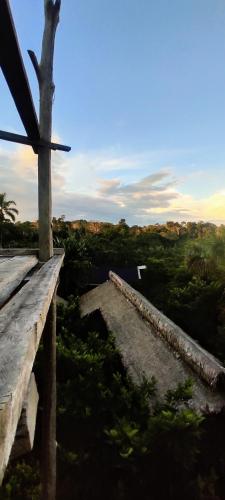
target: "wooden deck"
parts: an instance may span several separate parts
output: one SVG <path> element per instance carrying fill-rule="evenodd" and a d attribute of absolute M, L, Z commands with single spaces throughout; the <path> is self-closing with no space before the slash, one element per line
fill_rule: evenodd
<path fill-rule="evenodd" d="M 57 283 L 64 255 L 62 249 L 57 249 L 53 257 L 43 265 L 38 264 L 38 252 L 34 250 L 1 250 L 0 249 L 0 484 L 9 459 L 22 409 L 23 403 L 26 398 L 33 365 L 46 320 L 47 315 Z"/>

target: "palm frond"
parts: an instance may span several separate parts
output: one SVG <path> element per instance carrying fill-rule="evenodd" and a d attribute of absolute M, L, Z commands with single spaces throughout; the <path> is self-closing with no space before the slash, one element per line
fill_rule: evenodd
<path fill-rule="evenodd" d="M 11 204 L 16 205 L 16 202 L 13 200 L 9 200 L 5 202 L 7 206 L 11 205 L 13 205 Z"/>
<path fill-rule="evenodd" d="M 18 215 L 19 212 L 18 211 L 16 208 L 12 207 L 12 205 L 16 206 L 16 202 L 13 200 L 6 200 L 6 193 L 0 193 L 0 218 L 1 222 L 8 221 L 12 220 L 11 221 L 15 222 L 15 215 Z M 9 218 L 8 220 L 6 216 L 10 217 Z"/>
<path fill-rule="evenodd" d="M 11 208 L 7 208 L 7 210 L 14 213 L 18 215 L 18 213 L 19 213 L 17 209 L 12 207 L 13 208 L 9 207 Z"/>
<path fill-rule="evenodd" d="M 13 212 L 10 211 L 12 210 L 7 209 L 6 208 L 5 213 L 11 220 L 15 221 L 15 216 Z"/>

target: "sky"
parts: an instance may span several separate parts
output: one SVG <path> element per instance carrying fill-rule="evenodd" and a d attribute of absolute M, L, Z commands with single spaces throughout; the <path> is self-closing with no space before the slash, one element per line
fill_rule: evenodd
<path fill-rule="evenodd" d="M 167 221 L 202 220 L 225 224 L 225 0 L 62 0 L 60 20 L 56 35 L 54 67 L 55 95 L 53 111 L 53 138 L 72 147 L 70 153 L 53 152 L 52 157 L 53 199 L 53 216 L 65 214 L 67 220 L 84 219 L 116 222 L 124 217 L 129 224 L 144 225 Z M 30 147 L 0 142 L 0 192 L 6 192 L 8 199 L 16 200 L 20 220 L 37 220 L 37 158 Z M 38 86 L 27 49 L 34 50 L 39 59 L 44 19 L 42 0 L 9 0 L 37 112 L 38 108 Z M 21 133 L 25 133 L 2 74 L 0 74 L 0 92 L 1 106 L 0 129 Z"/>

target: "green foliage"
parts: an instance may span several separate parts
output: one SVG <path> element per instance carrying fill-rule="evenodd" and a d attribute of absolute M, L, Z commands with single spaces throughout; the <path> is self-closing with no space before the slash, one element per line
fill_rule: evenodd
<path fill-rule="evenodd" d="M 110 429 L 105 429 L 105 433 L 108 438 L 109 442 L 116 445 L 119 450 L 119 453 L 122 458 L 127 459 L 134 455 L 138 453 L 143 454 L 147 453 L 148 449 L 144 444 L 144 437 L 136 423 L 129 422 L 124 418 L 120 419 L 115 427 Z"/>
<path fill-rule="evenodd" d="M 18 211 L 15 207 L 16 204 L 15 201 L 6 199 L 6 193 L 0 193 L 0 222 L 1 224 L 6 221 L 11 221 L 15 222 L 15 215 L 19 214 L 18 213 Z"/>
<path fill-rule="evenodd" d="M 169 390 L 167 391 L 165 399 L 168 405 L 172 405 L 178 404 L 181 402 L 185 402 L 190 400 L 192 396 L 193 382 L 191 379 L 187 379 L 184 384 L 180 383 L 178 383 L 177 388 L 174 390 Z"/>
<path fill-rule="evenodd" d="M 15 222 L 16 216 L 17 214 L 18 216 L 18 211 L 15 207 L 16 204 L 15 201 L 6 199 L 6 193 L 0 193 L 0 246 L 2 246 L 3 240 L 3 232 L 5 228 L 5 224 L 7 223 L 8 224 L 12 222 Z"/>
<path fill-rule="evenodd" d="M 207 483 L 206 478 L 207 469 L 204 458 L 204 469 L 199 466 L 205 453 L 202 446 L 204 419 L 189 408 L 188 403 L 192 395 L 192 381 L 189 380 L 166 393 L 164 400 L 159 402 L 157 398 L 157 381 L 143 379 L 141 386 L 135 386 L 126 373 L 115 345 L 113 335 L 108 335 L 98 312 L 83 320 L 80 320 L 78 298 L 69 297 L 68 306 L 60 305 L 58 313 L 58 356 L 57 360 L 58 372 L 58 437 L 58 498 L 72 499 L 76 497 L 93 500 L 102 500 L 106 497 L 110 500 L 138 499 L 149 500 L 149 491 L 151 491 L 151 500 L 189 500 L 204 500 L 203 491 L 218 491 L 218 480 L 210 479 Z M 39 477 L 36 471 L 36 465 L 32 471 L 30 464 L 22 464 L 8 472 L 9 480 L 1 490 L 2 498 L 33 499 L 39 498 Z M 41 349 L 38 355 L 41 359 L 42 353 Z"/>
<path fill-rule="evenodd" d="M 14 465 L 8 467 L 3 486 L 0 489 L 0 500 L 40 500 L 40 483 L 39 464 L 35 463 L 29 464 L 23 460 Z"/>
<path fill-rule="evenodd" d="M 175 480 L 172 472 L 175 468 L 183 479 L 189 481 L 197 459 L 203 419 L 186 406 L 192 394 L 192 384 L 190 380 L 178 385 L 176 389 L 167 393 L 164 401 L 159 404 L 157 400 L 156 380 L 148 381 L 144 379 L 140 386 L 134 385 L 124 369 L 112 335 L 108 335 L 99 322 L 100 332 L 96 332 L 96 318 L 92 316 L 85 320 L 80 321 L 78 303 L 71 298 L 67 309 L 61 305 L 59 313 L 58 356 L 58 415 L 60 462 L 61 474 L 68 479 L 72 499 L 79 488 L 84 489 L 83 495 L 89 498 L 103 498 L 107 495 L 110 499 L 137 498 L 140 493 L 142 498 L 147 500 L 149 488 L 155 492 L 155 488 L 162 492 L 161 499 L 166 498 L 159 484 L 162 478 L 168 489 Z M 102 481 L 102 473 L 107 477 L 107 487 Z M 176 489 L 183 495 L 183 487 L 180 483 Z M 121 471 L 119 478 L 115 479 L 115 470 Z M 155 469 L 160 456 L 160 464 Z M 155 483 L 156 477 L 158 482 L 157 489 Z"/>
<path fill-rule="evenodd" d="M 58 357 L 57 361 L 58 379 L 58 498 L 101 500 L 107 498 L 111 500 L 149 500 L 151 494 L 151 500 L 222 500 L 225 491 L 224 470 L 224 422 L 218 432 L 218 421 L 208 428 L 208 419 L 204 420 L 188 407 L 192 392 L 192 382 L 188 380 L 166 394 L 162 403 L 157 401 L 157 381 L 143 381 L 139 387 L 135 386 L 126 373 L 115 345 L 113 335 L 108 335 L 99 312 L 84 320 L 80 320 L 78 299 L 71 296 L 82 292 L 89 281 L 89 273 L 92 267 L 101 265 L 125 267 L 147 264 L 147 269 L 135 286 L 160 309 L 191 335 L 223 361 L 225 360 L 225 317 L 224 268 L 225 228 L 206 223 L 176 223 L 170 220 L 165 224 L 130 228 L 122 218 L 117 225 L 76 221 L 74 227 L 63 217 L 53 220 L 54 237 L 56 246 L 64 246 L 66 253 L 65 262 L 62 272 L 59 294 L 67 298 L 68 306 L 58 306 Z M 26 464 L 11 471 L 10 482 L 5 484 L 3 498 L 35 498 L 38 478 Z M 5 241 L 16 246 L 36 246 L 38 228 L 30 223 L 5 224 Z M 36 370 L 40 389 L 44 383 L 41 374 L 42 353 L 40 349 Z"/>

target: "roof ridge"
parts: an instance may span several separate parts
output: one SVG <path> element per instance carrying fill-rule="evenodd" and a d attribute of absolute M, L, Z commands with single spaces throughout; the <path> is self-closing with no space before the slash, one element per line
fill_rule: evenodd
<path fill-rule="evenodd" d="M 159 335 L 164 338 L 186 363 L 190 365 L 194 371 L 198 373 L 201 378 L 213 389 L 225 388 L 225 369 L 221 362 L 202 347 L 192 338 L 177 325 L 160 311 L 139 292 L 137 291 L 115 273 L 112 271 L 109 272 L 109 278 L 114 284 L 123 294 L 136 308 L 145 319 L 154 326 L 154 328 Z"/>

